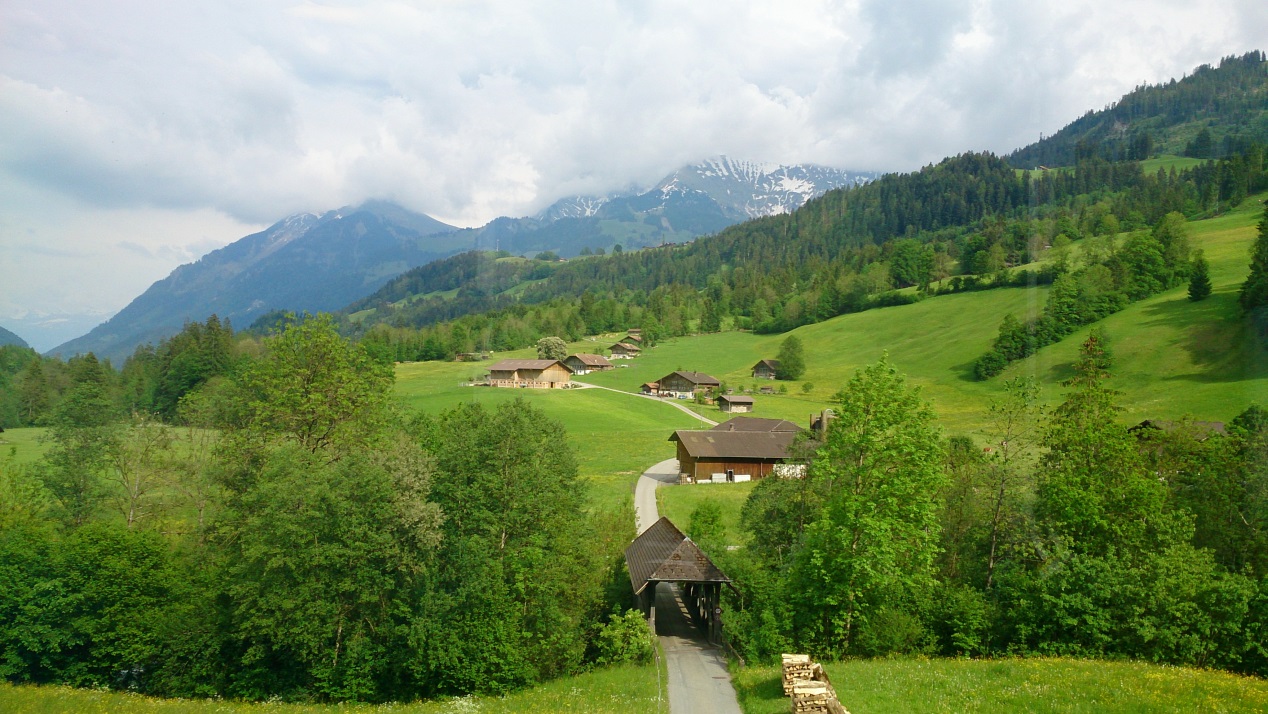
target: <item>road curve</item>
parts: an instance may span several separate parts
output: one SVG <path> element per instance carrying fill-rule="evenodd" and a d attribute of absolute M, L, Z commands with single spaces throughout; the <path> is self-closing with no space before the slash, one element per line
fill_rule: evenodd
<path fill-rule="evenodd" d="M 701 421 L 710 426 L 715 426 L 719 423 L 709 419 L 697 413 L 673 399 L 664 398 L 656 396 L 637 393 L 581 382 L 573 381 L 572 383 L 575 387 L 601 389 L 640 398 L 649 399 L 672 406 Z"/>
<path fill-rule="evenodd" d="M 655 594 L 656 632 L 665 656 L 668 676 L 667 687 L 671 714 L 741 714 L 724 655 L 719 648 L 708 644 L 706 635 L 694 625 L 682 600 L 677 583 L 659 583 Z M 635 492 L 636 526 L 640 534 L 659 519 L 655 496 L 655 490 L 663 484 L 677 484 L 679 468 L 677 459 L 667 459 L 648 468 L 637 481 Z"/>

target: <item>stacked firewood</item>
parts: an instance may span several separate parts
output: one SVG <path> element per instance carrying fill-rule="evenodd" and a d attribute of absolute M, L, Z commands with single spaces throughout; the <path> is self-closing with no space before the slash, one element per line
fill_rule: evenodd
<path fill-rule="evenodd" d="M 826 673 L 820 664 L 812 662 L 808 655 L 784 654 L 782 658 L 783 662 L 783 688 L 786 696 L 792 697 L 792 713 L 797 714 L 849 714 L 839 701 Z"/>

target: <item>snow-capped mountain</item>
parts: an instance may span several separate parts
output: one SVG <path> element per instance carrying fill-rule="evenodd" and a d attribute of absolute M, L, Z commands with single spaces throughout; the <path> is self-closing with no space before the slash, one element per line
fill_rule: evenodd
<path fill-rule="evenodd" d="M 866 183 L 877 176 L 871 172 L 853 172 L 810 164 L 786 165 L 738 160 L 722 156 L 679 169 L 661 182 L 655 189 L 665 194 L 687 190 L 701 191 L 718 203 L 726 215 L 738 218 L 753 218 L 791 212 L 809 200 L 833 189 Z"/>
<path fill-rule="evenodd" d="M 572 218 L 583 218 L 601 215 L 605 207 L 614 201 L 631 200 L 641 206 L 657 202 L 666 203 L 693 193 L 703 194 L 720 208 L 723 215 L 734 221 L 791 212 L 809 200 L 833 189 L 866 183 L 878 175 L 873 172 L 849 171 L 810 164 L 786 165 L 732 159 L 721 156 L 680 168 L 646 191 L 618 192 L 605 197 L 589 196 L 572 196 L 559 200 L 532 218 L 545 223 Z"/>

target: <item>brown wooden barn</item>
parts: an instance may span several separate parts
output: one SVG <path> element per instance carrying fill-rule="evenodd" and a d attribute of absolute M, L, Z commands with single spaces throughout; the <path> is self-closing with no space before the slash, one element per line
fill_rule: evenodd
<path fill-rule="evenodd" d="M 729 413 L 747 413 L 753 411 L 754 402 L 753 398 L 748 396 L 730 395 L 723 395 L 718 398 L 718 404 L 721 411 Z"/>
<path fill-rule="evenodd" d="M 796 432 L 780 431 L 728 431 L 708 430 L 704 431 L 678 430 L 668 439 L 677 443 L 677 453 L 680 475 L 686 481 L 701 483 L 733 482 L 760 479 L 772 474 L 789 457 L 789 448 L 797 436 Z"/>
<path fill-rule="evenodd" d="M 567 357 L 564 362 L 574 375 L 583 375 L 593 372 L 607 371 L 614 369 L 614 365 L 604 357 L 600 355 L 584 353 L 578 353 Z"/>
<path fill-rule="evenodd" d="M 618 342 L 610 347 L 611 359 L 632 359 L 636 357 L 640 354 L 641 350 L 638 346 L 622 342 Z"/>
<path fill-rule="evenodd" d="M 571 372 L 565 364 L 558 360 L 512 359 L 504 359 L 489 367 L 488 385 L 498 387 L 551 388 L 561 388 L 570 386 Z"/>
<path fill-rule="evenodd" d="M 720 386 L 719 380 L 705 373 L 686 371 L 676 371 L 658 380 L 660 396 L 685 397 L 690 397 Z"/>
<path fill-rule="evenodd" d="M 764 359 L 756 363 L 752 369 L 752 377 L 762 379 L 775 379 L 779 366 L 779 361 L 772 359 Z"/>

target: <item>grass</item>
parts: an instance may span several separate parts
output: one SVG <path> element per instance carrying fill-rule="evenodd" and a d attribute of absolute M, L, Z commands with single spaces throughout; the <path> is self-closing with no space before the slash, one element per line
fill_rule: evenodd
<path fill-rule="evenodd" d="M 742 546 L 747 543 L 747 535 L 740 523 L 740 511 L 757 482 L 662 487 L 656 490 L 658 514 L 667 517 L 685 532 L 689 525 L 692 512 L 703 503 L 711 500 L 717 502 L 721 509 L 727 545 Z"/>
<path fill-rule="evenodd" d="M 272 703 L 250 703 L 221 700 L 156 699 L 127 693 L 54 687 L 16 686 L 0 682 L 0 710 L 9 714 L 112 714 L 116 712 L 127 714 L 375 714 L 383 713 L 416 714 L 475 714 L 479 713 L 536 714 L 544 712 L 600 714 L 645 714 L 668 711 L 668 705 L 654 667 L 650 665 L 613 667 L 558 680 L 503 697 L 467 697 L 429 702 L 376 705 L 307 705 Z"/>
<path fill-rule="evenodd" d="M 1035 658 L 1031 659 L 977 660 L 934 659 L 874 660 L 829 664 L 824 666 L 844 706 L 853 714 L 939 712 L 1104 714 L 1190 711 L 1238 713 L 1268 711 L 1268 681 L 1225 673 L 1140 663 Z M 790 710 L 789 699 L 783 696 L 778 667 L 751 667 L 735 672 L 735 684 L 744 714 L 782 714 Z"/>
<path fill-rule="evenodd" d="M 39 427 L 30 427 L 26 428 L 9 428 L 0 434 L 0 459 L 12 458 L 15 464 L 31 463 L 39 459 L 47 451 L 48 445 L 41 440 L 47 432 L 47 428 Z"/>
<path fill-rule="evenodd" d="M 644 398 L 600 389 L 547 390 L 527 389 L 502 389 L 458 386 L 462 380 L 487 369 L 488 363 L 426 363 L 401 364 L 397 369 L 397 395 L 407 410 L 436 414 L 464 402 L 478 402 L 490 408 L 520 397 L 564 425 L 577 456 L 581 475 L 591 486 L 592 501 L 598 507 L 609 507 L 630 496 L 637 477 L 650 465 L 674 456 L 675 448 L 667 439 L 674 430 L 694 428 L 701 422 L 676 409 Z M 526 352 L 502 354 L 498 356 L 528 356 Z"/>

